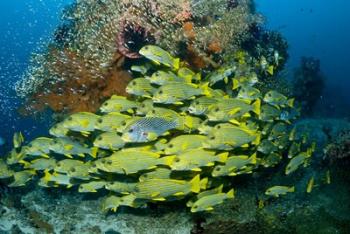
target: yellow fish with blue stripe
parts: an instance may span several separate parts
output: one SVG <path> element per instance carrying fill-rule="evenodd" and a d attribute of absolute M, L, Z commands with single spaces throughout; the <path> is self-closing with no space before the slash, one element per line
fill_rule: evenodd
<path fill-rule="evenodd" d="M 225 150 L 232 150 L 238 147 L 247 147 L 250 145 L 248 144 L 257 145 L 260 143 L 260 132 L 244 127 L 237 127 L 232 125 L 231 127 L 226 127 L 218 129 L 215 129 L 208 134 L 207 139 L 203 144 L 203 147 L 208 149 Z"/>
<path fill-rule="evenodd" d="M 147 151 L 135 150 L 121 150 L 123 151 L 118 151 L 112 154 L 111 156 L 99 159 L 95 162 L 98 169 L 104 171 L 113 173 L 124 174 L 134 174 L 144 170 L 148 170 L 156 168 L 157 165 L 166 165 L 171 158 L 160 158 L 160 154 Z"/>
<path fill-rule="evenodd" d="M 106 133 L 101 133 L 101 134 L 97 136 L 93 143 L 94 146 L 99 148 L 101 149 L 114 150 L 118 150 L 124 147 L 125 143 L 119 135 L 115 132 L 104 132 Z"/>
<path fill-rule="evenodd" d="M 100 110 L 102 113 L 119 112 L 123 112 L 130 113 L 130 114 L 134 113 L 134 110 L 140 106 L 140 103 L 136 102 L 137 101 L 128 100 L 126 97 L 122 96 L 113 95 L 111 98 L 106 101 L 101 105 Z"/>
<path fill-rule="evenodd" d="M 95 158 L 97 154 L 97 148 L 93 147 L 92 148 L 86 147 L 83 145 L 69 138 L 55 138 L 50 144 L 49 149 L 50 147 L 50 151 L 55 152 L 55 153 L 64 155 L 69 158 L 73 158 L 71 157 L 76 156 L 84 157 L 85 155 L 89 155 Z"/>
<path fill-rule="evenodd" d="M 129 94 L 131 94 L 137 96 L 146 97 L 150 98 L 155 89 L 151 84 L 149 80 L 145 78 L 136 78 L 131 81 L 128 84 L 126 88 L 126 92 Z"/>
<path fill-rule="evenodd" d="M 223 176 L 235 176 L 241 172 L 242 171 L 245 173 L 253 172 L 252 171 L 253 166 L 255 166 L 257 162 L 256 153 L 252 154 L 254 155 L 249 156 L 243 155 L 234 155 L 229 157 L 226 161 L 224 165 L 219 165 L 215 166 L 212 172 L 212 176 L 214 177 Z M 248 168 L 248 170 L 244 169 Z"/>
<path fill-rule="evenodd" d="M 88 112 L 78 112 L 80 113 L 75 113 L 71 115 L 63 121 L 63 127 L 72 131 L 79 132 L 80 132 L 84 135 L 89 135 L 90 133 L 91 132 L 95 130 L 95 126 L 97 121 L 99 118 L 99 116 L 95 114 Z"/>
<path fill-rule="evenodd" d="M 13 136 L 13 145 L 15 149 L 20 148 L 22 145 L 24 141 L 24 137 L 22 133 L 20 132 L 16 132 Z"/>
<path fill-rule="evenodd" d="M 171 139 L 170 141 L 166 143 L 164 142 L 163 152 L 167 155 L 178 154 L 188 150 L 193 149 L 201 148 L 202 146 L 202 142 L 207 139 L 206 136 L 194 134 L 188 134 L 186 135 L 180 135 Z"/>
<path fill-rule="evenodd" d="M 107 132 L 112 132 L 116 131 L 120 132 L 122 129 L 121 125 L 126 121 L 131 119 L 132 117 L 128 115 L 123 114 L 116 112 L 113 112 L 100 116 L 95 125 L 95 129 Z"/>
<path fill-rule="evenodd" d="M 175 197 L 184 196 L 192 192 L 195 193 L 199 193 L 201 189 L 201 183 L 200 176 L 196 175 L 191 181 L 182 180 L 166 179 L 153 179 L 147 180 L 140 182 L 136 185 L 135 193 L 136 197 L 142 199 L 146 199 L 156 201 L 164 201 L 170 197 Z"/>
<path fill-rule="evenodd" d="M 226 193 L 220 193 L 204 196 L 202 197 L 193 204 L 191 208 L 191 212 L 210 211 L 212 211 L 216 205 L 222 204 L 224 201 L 225 200 L 234 198 L 234 189 L 232 189 Z"/>
<path fill-rule="evenodd" d="M 201 95 L 209 96 L 211 95 L 209 90 L 208 87 L 208 83 L 203 84 L 199 86 L 199 85 L 189 83 L 177 82 L 172 82 L 170 83 L 169 83 L 159 87 L 153 94 L 153 95 L 152 99 L 154 103 L 169 104 L 175 104 L 179 105 L 183 104 L 183 101 L 188 100 L 194 99 L 197 96 L 203 96 Z"/>
<path fill-rule="evenodd" d="M 173 70 L 178 70 L 180 65 L 180 60 L 181 59 L 172 57 L 168 52 L 157 46 L 153 45 L 146 45 L 140 49 L 139 53 L 156 64 L 159 65 L 163 65 L 172 69 Z"/>
<path fill-rule="evenodd" d="M 290 187 L 284 186 L 274 186 L 266 190 L 265 194 L 271 196 L 278 197 L 282 195 L 287 195 L 285 194 L 293 192 L 295 191 L 295 187 L 294 186 Z"/>
<path fill-rule="evenodd" d="M 228 152 L 221 153 L 217 154 L 216 153 L 215 151 L 210 151 L 203 149 L 192 149 L 194 150 L 189 150 L 180 154 L 176 156 L 170 164 L 171 169 L 177 171 L 185 171 L 189 170 L 196 171 L 202 171 L 201 167 L 211 167 L 215 165 L 215 162 L 225 163 L 225 160 L 226 162 L 228 156 Z"/>

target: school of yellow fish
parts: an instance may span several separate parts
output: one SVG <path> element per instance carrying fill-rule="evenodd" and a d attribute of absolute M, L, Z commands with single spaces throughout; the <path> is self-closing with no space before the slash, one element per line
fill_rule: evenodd
<path fill-rule="evenodd" d="M 17 132 L 14 137 L 14 147 L 5 160 L 0 160 L 0 179 L 8 181 L 8 187 L 24 186 L 31 181 L 37 181 L 40 186 L 75 188 L 82 193 L 92 193 L 107 189 L 111 193 L 103 200 L 102 209 L 116 211 L 120 206 L 145 207 L 148 203 L 184 200 L 192 212 L 209 211 L 226 200 L 234 198 L 234 185 L 225 183 L 223 179 L 250 173 L 286 162 L 285 174 L 289 175 L 303 166 L 307 166 L 315 149 L 315 145 L 307 145 L 306 136 L 298 134 L 291 124 L 298 116 L 298 112 L 293 106 L 293 100 L 273 90 L 262 94 L 255 86 L 259 81 L 256 73 L 243 68 L 242 62 L 225 66 L 203 77 L 201 73 L 195 73 L 179 60 L 157 46 L 147 45 L 140 50 L 140 54 L 149 59 L 147 63 L 131 67 L 134 72 L 139 72 L 140 77 L 132 80 L 126 88 L 131 97 L 113 96 L 102 104 L 98 113 L 74 113 L 52 127 L 49 132 L 52 137 L 39 137 L 24 145 L 23 135 Z M 266 190 L 265 195 L 277 197 L 294 191 L 294 187 L 277 185 Z M 225 92 L 212 87 L 221 82 L 230 89 Z"/>

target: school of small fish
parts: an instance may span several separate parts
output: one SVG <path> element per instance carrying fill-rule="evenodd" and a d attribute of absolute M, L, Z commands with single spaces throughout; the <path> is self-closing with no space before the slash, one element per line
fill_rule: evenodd
<path fill-rule="evenodd" d="M 288 159 L 285 170 L 286 176 L 307 165 L 315 149 L 315 145 L 306 145 L 303 135 L 298 135 L 291 125 L 294 118 L 285 118 L 296 111 L 293 105 L 293 100 L 273 90 L 263 94 L 254 85 L 259 82 L 255 73 L 239 71 L 240 67 L 234 64 L 217 70 L 204 77 L 199 73 L 192 71 L 184 64 L 159 47 L 149 45 L 142 48 L 140 53 L 150 61 L 132 69 L 141 76 L 132 80 L 126 88 L 131 97 L 113 96 L 102 104 L 98 113 L 74 113 L 52 127 L 49 132 L 52 137 L 39 137 L 25 145 L 22 133 L 16 133 L 14 137 L 14 148 L 7 156 L 5 160 L 0 160 L 0 179 L 7 179 L 9 187 L 24 186 L 33 181 L 44 187 L 58 187 L 75 188 L 82 193 L 95 193 L 101 190 L 107 190 L 111 193 L 101 202 L 103 211 L 117 211 L 119 206 L 146 207 L 149 202 L 163 202 L 183 199 L 192 212 L 209 211 L 226 200 L 234 198 L 235 189 L 221 182 L 221 178 L 249 174 L 257 170 L 275 166 Z M 276 185 L 266 190 L 265 195 L 277 197 L 295 191 L 293 186 Z M 233 89 L 230 95 L 219 89 L 211 88 L 218 82 L 223 82 Z M 306 192 L 311 192 L 314 179 Z"/>

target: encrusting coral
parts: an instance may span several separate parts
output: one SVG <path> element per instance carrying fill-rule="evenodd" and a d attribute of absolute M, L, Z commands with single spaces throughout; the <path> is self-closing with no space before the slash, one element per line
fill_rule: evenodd
<path fill-rule="evenodd" d="M 75 3 L 65 9 L 62 18 L 62 25 L 58 27 L 48 45 L 46 50 L 33 55 L 31 65 L 25 75 L 16 85 L 16 93 L 27 102 L 21 113 L 33 113 L 33 109 L 41 111 L 47 107 L 57 112 L 72 113 L 85 110 L 94 112 L 99 105 L 109 97 L 108 87 L 112 87 L 116 94 L 122 95 L 129 77 L 125 71 L 129 67 L 123 65 L 122 60 L 140 58 L 139 49 L 146 44 L 156 44 L 182 58 L 196 69 L 207 67 L 217 67 L 224 62 L 226 55 L 232 54 L 248 36 L 250 25 L 260 23 L 260 18 L 252 9 L 250 0 L 230 1 L 197 1 L 193 0 L 167 1 L 130 0 L 116 1 L 112 0 L 102 1 L 86 0 Z M 216 12 L 210 10 L 213 5 Z"/>
<path fill-rule="evenodd" d="M 115 95 L 102 104 L 98 113 L 80 112 L 71 115 L 51 128 L 50 133 L 52 137 L 38 137 L 26 145 L 21 145 L 22 138 L 15 137 L 15 147 L 7 157 L 6 162 L 0 160 L 0 177 L 8 182 L 10 187 L 24 186 L 31 180 L 39 178 L 38 185 L 45 187 L 78 187 L 78 192 L 96 192 L 100 190 L 109 190 L 110 194 L 103 200 L 102 209 L 116 211 L 119 206 L 143 207 L 152 202 L 185 201 L 192 212 L 209 211 L 216 205 L 234 197 L 234 185 L 229 178 L 284 164 L 289 160 L 284 174 L 291 174 L 310 159 L 315 147 L 304 144 L 304 136 L 296 133 L 289 125 L 295 118 L 288 115 L 293 109 L 292 100 L 275 91 L 262 93 L 253 86 L 259 81 L 242 75 L 237 77 L 233 74 L 238 71 L 236 66 L 220 68 L 202 79 L 200 74 L 192 71 L 159 47 L 147 45 L 138 52 L 153 62 L 146 64 L 149 68 L 144 76 L 131 80 L 126 89 L 131 96 L 127 98 Z M 266 195 L 277 197 L 295 190 L 282 186 L 276 186 L 267 190 Z M 227 80 L 233 86 L 229 95 L 222 90 L 209 87 L 222 80 Z"/>

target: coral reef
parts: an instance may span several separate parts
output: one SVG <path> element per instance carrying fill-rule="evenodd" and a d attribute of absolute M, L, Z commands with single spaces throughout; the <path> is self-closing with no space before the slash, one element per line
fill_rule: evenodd
<path fill-rule="evenodd" d="M 243 79 L 233 82 L 238 86 L 230 97 L 221 90 L 209 88 L 208 84 L 214 84 L 220 80 L 237 79 L 225 69 L 219 69 L 203 79 L 187 67 L 176 67 L 179 61 L 167 52 L 156 46 L 146 45 L 139 52 L 152 61 L 148 63 L 150 74 L 130 81 L 125 90 L 132 96 L 128 98 L 114 95 L 101 105 L 99 115 L 87 112 L 80 112 L 71 115 L 49 130 L 53 138 L 41 137 L 23 146 L 18 145 L 7 157 L 7 165 L 2 161 L 0 166 L 4 168 L 1 177 L 7 179 L 10 187 L 24 186 L 30 181 L 36 181 L 34 175 L 39 175 L 38 185 L 45 187 L 78 187 L 79 192 L 92 193 L 102 190 L 101 195 L 108 191 L 112 191 L 102 202 L 103 211 L 116 210 L 121 206 L 139 208 L 150 204 L 186 200 L 192 212 L 212 210 L 214 206 L 234 197 L 232 186 L 237 185 L 229 178 L 244 176 L 285 164 L 284 155 L 288 152 L 292 162 L 297 155 L 307 162 L 315 147 L 302 143 L 302 137 L 294 132 L 289 125 L 294 118 L 282 118 L 279 112 L 288 112 L 293 110 L 289 103 L 288 98 L 274 91 L 263 93 L 253 87 L 256 82 L 250 83 Z M 203 194 L 219 194 L 219 200 L 199 205 Z M 158 79 L 161 72 L 178 82 Z M 292 142 L 300 144 L 299 148 L 290 153 Z M 269 112 L 269 108 L 275 108 L 277 115 Z M 187 142 L 186 137 L 191 137 L 191 143 Z M 298 169 L 299 163 L 291 172 Z"/>
<path fill-rule="evenodd" d="M 325 156 L 332 163 L 337 163 L 345 167 L 349 166 L 350 160 L 349 162 L 350 156 L 350 130 L 346 130 L 348 131 L 343 131 L 339 133 L 336 137 L 330 137 L 329 142 L 330 142 L 326 147 L 324 150 Z"/>
<path fill-rule="evenodd" d="M 138 50 L 145 44 L 156 44 L 178 55 L 197 68 L 212 66 L 216 67 L 223 62 L 222 58 L 238 49 L 240 44 L 248 35 L 250 25 L 260 23 L 260 17 L 251 9 L 251 0 L 229 1 L 193 1 L 189 0 L 173 1 L 150 1 L 146 0 L 128 1 L 94 1 L 90 0 L 76 2 L 65 9 L 62 16 L 62 23 L 56 30 L 46 50 L 33 55 L 31 65 L 21 81 L 16 84 L 16 93 L 27 102 L 20 112 L 30 114 L 35 110 L 41 111 L 47 107 L 57 112 L 69 113 L 86 110 L 94 112 L 99 105 L 111 94 L 107 89 L 112 89 L 117 94 L 123 95 L 126 82 L 129 78 L 125 71 L 128 67 L 122 66 L 124 57 L 131 59 L 139 58 Z"/>
<path fill-rule="evenodd" d="M 301 103 L 302 111 L 303 114 L 308 115 L 312 114 L 314 106 L 321 97 L 325 85 L 324 83 L 325 81 L 320 69 L 320 62 L 318 59 L 310 57 L 301 57 L 301 63 L 300 67 L 295 72 L 293 80 L 293 93 L 297 101 Z"/>

